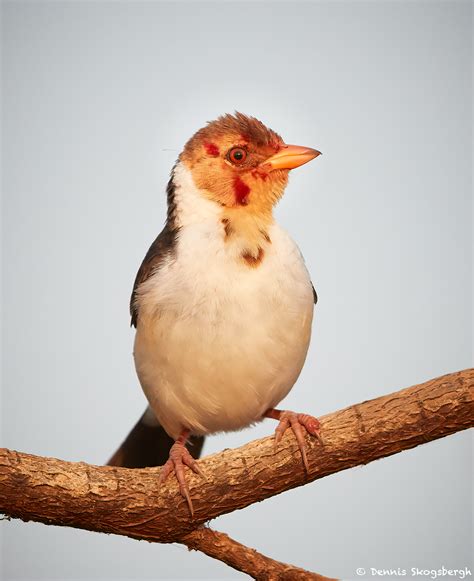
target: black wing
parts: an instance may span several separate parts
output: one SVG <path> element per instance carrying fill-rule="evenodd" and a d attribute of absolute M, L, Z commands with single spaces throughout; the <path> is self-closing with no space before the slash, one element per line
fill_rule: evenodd
<path fill-rule="evenodd" d="M 143 260 L 136 276 L 130 301 L 131 326 L 137 327 L 138 311 L 138 307 L 136 303 L 136 296 L 138 287 L 150 277 L 159 268 L 163 261 L 173 250 L 175 246 L 177 231 L 170 228 L 167 224 L 162 231 L 154 241 L 150 247 Z"/>
<path fill-rule="evenodd" d="M 313 294 L 314 304 L 317 304 L 318 300 L 318 296 L 313 284 L 311 283 L 312 284 L 312 288 Z"/>
<path fill-rule="evenodd" d="M 168 207 L 166 225 L 162 231 L 151 245 L 141 265 L 136 276 L 130 301 L 131 326 L 137 327 L 138 311 L 138 307 L 136 303 L 136 295 L 138 287 L 152 275 L 159 268 L 163 261 L 174 249 L 176 242 L 177 233 L 179 229 L 176 224 L 176 209 L 175 194 L 176 188 L 174 182 L 174 175 L 175 165 L 172 170 L 166 190 Z"/>

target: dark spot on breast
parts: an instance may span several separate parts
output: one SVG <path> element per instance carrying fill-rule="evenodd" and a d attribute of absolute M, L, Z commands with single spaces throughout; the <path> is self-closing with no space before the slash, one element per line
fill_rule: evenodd
<path fill-rule="evenodd" d="M 242 257 L 245 261 L 250 267 L 254 268 L 258 267 L 261 263 L 264 257 L 264 250 L 260 247 L 259 246 L 257 258 L 254 256 L 248 253 L 246 253 L 242 254 Z"/>
<path fill-rule="evenodd" d="M 225 218 L 224 217 L 221 221 L 224 226 L 224 230 L 226 238 L 229 237 L 233 230 L 232 229 L 229 219 Z"/>
<path fill-rule="evenodd" d="M 244 182 L 242 180 L 239 176 L 236 176 L 234 183 L 234 190 L 235 194 L 236 202 L 241 205 L 247 205 L 248 201 L 247 199 L 249 192 L 250 194 L 250 189 L 248 185 Z"/>
<path fill-rule="evenodd" d="M 220 152 L 219 153 L 219 149 L 215 143 L 207 142 L 204 143 L 204 147 L 205 149 L 207 154 L 213 157 L 218 157 Z"/>

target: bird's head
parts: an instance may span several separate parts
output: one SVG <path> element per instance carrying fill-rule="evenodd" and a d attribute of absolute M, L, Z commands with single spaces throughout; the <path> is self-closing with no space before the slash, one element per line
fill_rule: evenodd
<path fill-rule="evenodd" d="M 319 155 L 318 151 L 306 147 L 287 145 L 279 135 L 255 118 L 237 112 L 233 115 L 227 114 L 209 123 L 201 129 L 187 142 L 180 158 L 190 171 L 196 185 L 204 195 L 229 210 L 240 210 L 245 213 L 258 214 L 270 214 L 274 205 L 281 197 L 287 184 L 289 171 L 309 161 Z"/>

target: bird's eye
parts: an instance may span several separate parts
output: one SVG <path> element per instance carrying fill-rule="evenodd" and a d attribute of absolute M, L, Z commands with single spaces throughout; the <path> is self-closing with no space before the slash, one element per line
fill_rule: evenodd
<path fill-rule="evenodd" d="M 228 153 L 228 160 L 234 164 L 242 164 L 245 160 L 247 156 L 247 152 L 244 148 L 240 147 L 233 147 Z"/>

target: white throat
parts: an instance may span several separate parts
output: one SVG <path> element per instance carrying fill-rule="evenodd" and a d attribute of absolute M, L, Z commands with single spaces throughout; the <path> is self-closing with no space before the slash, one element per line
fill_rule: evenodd
<path fill-rule="evenodd" d="M 183 162 L 179 162 L 175 167 L 173 181 L 175 186 L 176 224 L 180 229 L 180 238 L 186 237 L 185 231 L 198 231 L 204 240 L 217 237 L 222 245 L 225 241 L 225 249 L 228 255 L 240 261 L 243 256 L 258 258 L 263 250 L 268 246 L 269 240 L 268 236 L 255 216 L 245 211 L 233 215 L 218 203 L 207 198 L 205 193 L 199 190 L 194 181 L 191 171 L 185 166 Z M 226 224 L 230 225 L 228 230 L 226 231 Z M 226 232 L 231 232 L 228 236 Z"/>
<path fill-rule="evenodd" d="M 178 162 L 174 170 L 175 197 L 175 201 L 177 209 L 177 226 L 184 227 L 195 224 L 212 221 L 213 222 L 219 221 L 222 213 L 221 207 L 215 202 L 206 198 L 199 190 L 194 182 L 191 172 L 182 162 Z"/>

